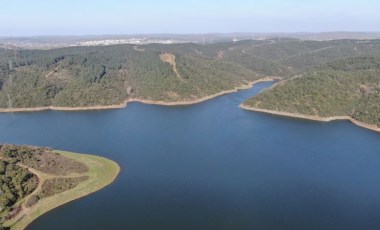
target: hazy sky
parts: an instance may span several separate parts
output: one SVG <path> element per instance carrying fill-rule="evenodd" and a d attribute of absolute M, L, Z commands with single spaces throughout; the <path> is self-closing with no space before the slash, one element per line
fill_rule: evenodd
<path fill-rule="evenodd" d="M 64 0 L 57 1 L 50 0 L 1 0 L 0 17 L 0 36 L 39 35 L 72 35 L 95 34 L 122 34 L 145 33 L 208 33 L 217 32 L 221 33 L 230 32 L 297 32 L 306 31 L 310 32 L 327 31 L 380 31 L 380 0 L 207 0 L 192 0 L 188 1 L 172 0 Z"/>

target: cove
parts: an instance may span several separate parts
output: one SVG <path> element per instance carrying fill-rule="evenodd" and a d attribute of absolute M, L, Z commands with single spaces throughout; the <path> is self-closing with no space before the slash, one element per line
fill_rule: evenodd
<path fill-rule="evenodd" d="M 282 117 L 246 111 L 238 107 L 243 101 L 274 83 L 260 83 L 249 89 L 226 95 L 196 105 L 170 107 L 132 103 L 123 109 L 113 110 L 70 112 L 52 111 L 0 114 L 0 141 L 4 143 L 49 146 L 55 149 L 100 155 L 118 162 L 122 171 L 114 183 L 101 191 L 55 209 L 33 222 L 27 229 L 326 229 L 378 229 L 380 224 L 380 184 L 378 179 L 380 174 L 380 134 L 356 126 L 347 121 L 323 123 Z"/>

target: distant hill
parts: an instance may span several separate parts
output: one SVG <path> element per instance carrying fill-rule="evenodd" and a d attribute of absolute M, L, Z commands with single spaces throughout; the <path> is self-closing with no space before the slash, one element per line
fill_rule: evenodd
<path fill-rule="evenodd" d="M 317 32 L 313 33 L 309 32 L 289 33 L 280 32 L 276 33 L 219 33 L 197 34 L 147 34 L 117 35 L 95 35 L 73 36 L 43 36 L 21 37 L 0 37 L 0 48 L 44 49 L 48 49 L 87 45 L 100 45 L 111 44 L 120 43 L 144 44 L 151 43 L 187 43 L 191 42 L 204 45 L 227 42 L 250 40 L 256 40 L 285 39 L 289 38 L 301 40 L 318 41 L 338 40 L 351 39 L 361 40 L 380 39 L 380 31 L 376 32 L 338 32 Z"/>

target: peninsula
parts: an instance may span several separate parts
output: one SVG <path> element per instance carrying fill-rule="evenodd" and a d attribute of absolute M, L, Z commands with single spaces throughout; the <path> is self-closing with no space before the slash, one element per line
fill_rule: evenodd
<path fill-rule="evenodd" d="M 23 229 L 35 219 L 52 209 L 71 201 L 87 195 L 101 189 L 114 181 L 120 170 L 119 166 L 114 162 L 104 158 L 95 156 L 53 150 L 49 148 L 34 147 L 28 146 L 0 145 L 0 174 L 1 182 L 0 187 L 2 195 L 0 201 L 1 208 L 0 213 L 0 229 Z"/>
<path fill-rule="evenodd" d="M 380 58 L 377 56 L 367 56 L 361 57 L 349 58 L 332 62 L 319 68 L 294 77 L 280 83 L 243 103 L 241 107 L 245 109 L 285 116 L 321 121 L 344 120 L 349 120 L 355 124 L 376 131 L 380 131 Z"/>

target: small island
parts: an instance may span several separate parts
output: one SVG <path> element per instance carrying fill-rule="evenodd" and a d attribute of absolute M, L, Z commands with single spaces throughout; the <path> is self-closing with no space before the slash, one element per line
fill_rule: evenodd
<path fill-rule="evenodd" d="M 89 155 L 53 150 L 49 148 L 25 146 L 18 146 L 5 144 L 0 146 L 0 229 L 23 229 L 34 220 L 48 211 L 66 203 L 97 191 L 112 183 L 120 172 L 120 168 L 117 163 L 101 157 Z"/>

